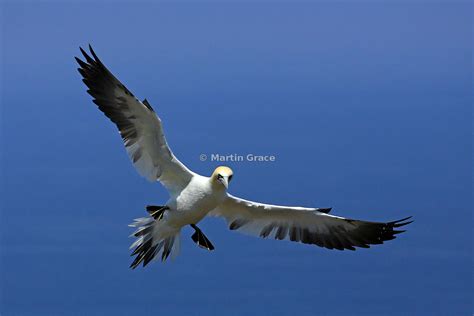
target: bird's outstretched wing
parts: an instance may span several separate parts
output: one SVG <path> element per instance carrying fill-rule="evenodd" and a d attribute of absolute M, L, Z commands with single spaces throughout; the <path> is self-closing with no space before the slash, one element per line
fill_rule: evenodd
<path fill-rule="evenodd" d="M 224 202 L 211 212 L 210 215 L 224 217 L 228 223 L 231 230 L 237 230 L 264 238 L 271 237 L 281 240 L 285 239 L 308 244 L 313 244 L 330 249 L 337 249 L 342 250 L 346 249 L 353 250 L 357 247 L 369 248 L 369 245 L 381 244 L 385 241 L 393 239 L 404 230 L 396 230 L 396 228 L 409 224 L 408 217 L 401 220 L 386 223 L 355 220 L 330 215 L 315 208 L 289 207 L 263 204 L 245 200 L 235 197 L 229 194 Z"/>
<path fill-rule="evenodd" d="M 141 103 L 104 65 L 89 45 L 91 57 L 81 48 L 80 49 L 86 61 L 76 58 L 79 66 L 78 70 L 83 77 L 83 81 L 90 90 L 86 91 L 93 97 L 93 101 L 104 114 L 117 126 L 129 156 L 139 173 L 150 181 L 159 180 L 171 193 L 179 191 L 186 186 L 193 176 L 192 172 L 177 159 L 171 151 L 165 138 L 160 118 L 156 115 L 153 109 L 146 99 Z"/>

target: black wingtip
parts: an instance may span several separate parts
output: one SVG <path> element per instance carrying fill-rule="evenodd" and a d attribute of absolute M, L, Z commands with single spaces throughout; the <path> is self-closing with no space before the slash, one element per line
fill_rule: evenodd
<path fill-rule="evenodd" d="M 94 62 L 94 61 L 87 53 L 82 47 L 79 47 L 80 50 L 86 60 L 89 64 L 93 64 Z"/>
<path fill-rule="evenodd" d="M 82 60 L 79 58 L 75 56 L 74 58 L 81 68 L 78 68 L 78 70 L 81 69 L 87 69 L 85 70 L 89 69 L 88 63 L 87 65 L 83 60 Z"/>
<path fill-rule="evenodd" d="M 403 222 L 404 221 L 408 220 L 412 218 L 412 216 L 408 216 L 408 217 L 398 220 L 394 221 L 393 223 Z"/>
<path fill-rule="evenodd" d="M 407 222 L 399 223 L 392 225 L 395 227 L 401 227 L 409 224 L 415 221 L 409 221 Z"/>
<path fill-rule="evenodd" d="M 404 232 L 406 232 L 406 230 L 393 230 L 392 233 L 393 235 L 400 234 Z"/>
<path fill-rule="evenodd" d="M 74 56 L 75 61 L 78 63 L 81 68 L 82 68 L 82 63 L 85 63 L 83 61 L 76 56 Z"/>
<path fill-rule="evenodd" d="M 96 62 L 100 64 L 101 62 L 95 53 L 91 45 L 92 44 L 87 45 L 89 46 L 89 49 Z"/>
<path fill-rule="evenodd" d="M 408 221 L 413 217 L 411 216 L 398 220 L 388 223 L 394 227 L 401 227 L 409 224 L 413 222 L 414 222 L 414 220 Z"/>

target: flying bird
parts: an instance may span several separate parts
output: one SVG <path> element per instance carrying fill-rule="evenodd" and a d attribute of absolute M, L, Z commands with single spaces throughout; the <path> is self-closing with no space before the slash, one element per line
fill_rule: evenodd
<path fill-rule="evenodd" d="M 200 175 L 190 170 L 176 158 L 166 141 L 161 120 L 147 100 L 139 101 L 103 64 L 89 45 L 90 55 L 80 48 L 85 60 L 75 58 L 79 66 L 78 70 L 95 104 L 117 127 L 122 138 L 129 157 L 140 175 L 153 182 L 158 181 L 166 188 L 170 196 L 167 202 L 161 206 L 150 205 L 146 206 L 147 216 L 137 219 L 130 225 L 137 230 L 131 235 L 137 238 L 130 248 L 135 257 L 130 267 L 134 269 L 141 264 L 145 267 L 153 258 L 160 258 L 164 262 L 170 255 L 175 256 L 179 250 L 181 228 L 188 225 L 195 229 L 191 239 L 199 246 L 208 250 L 213 250 L 214 246 L 196 224 L 208 216 L 215 216 L 224 218 L 230 229 L 266 238 L 272 238 L 315 245 L 329 249 L 354 250 L 358 247 L 365 248 L 393 239 L 405 230 L 397 229 L 412 222 L 409 217 L 389 222 L 373 222 L 350 219 L 329 214 L 332 208 L 314 208 L 282 206 L 259 203 L 236 197 L 227 192 L 234 173 L 229 167 L 221 166 L 215 169 L 210 177 Z"/>

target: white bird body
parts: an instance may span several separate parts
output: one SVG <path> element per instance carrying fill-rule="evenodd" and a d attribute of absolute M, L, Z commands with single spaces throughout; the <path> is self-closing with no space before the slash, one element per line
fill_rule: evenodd
<path fill-rule="evenodd" d="M 195 174 L 189 184 L 182 190 L 178 196 L 170 198 L 166 204 L 170 209 L 170 211 L 166 213 L 165 218 L 171 226 L 179 228 L 192 224 L 196 224 L 202 220 L 208 213 L 219 205 L 226 197 L 226 190 L 221 186 L 213 185 L 211 178 Z"/>
<path fill-rule="evenodd" d="M 199 246 L 213 251 L 213 245 L 196 225 L 208 215 L 222 217 L 228 222 L 229 228 L 265 238 L 269 237 L 316 245 L 330 249 L 353 250 L 357 247 L 367 248 L 371 245 L 394 239 L 396 234 L 404 231 L 394 229 L 411 223 L 405 219 L 385 223 L 355 220 L 337 216 L 329 215 L 330 208 L 310 208 L 272 205 L 254 202 L 235 197 L 226 192 L 233 175 L 232 169 L 223 166 L 216 168 L 210 177 L 201 176 L 191 171 L 176 158 L 170 149 L 165 138 L 161 121 L 147 100 L 139 101 L 102 63 L 90 47 L 92 58 L 81 48 L 86 62 L 76 58 L 80 66 L 79 70 L 98 108 L 117 125 L 129 156 L 140 175 L 151 181 L 160 181 L 168 190 L 170 197 L 165 206 L 146 206 L 150 216 L 136 219 L 130 226 L 138 228 L 133 234 L 137 239 L 129 248 L 135 248 L 132 254 L 137 256 L 130 267 L 135 268 L 141 263 L 145 266 L 160 253 L 163 262 L 170 254 L 177 255 L 179 246 L 179 238 L 182 227 L 189 225 L 196 230 L 192 238 Z"/>

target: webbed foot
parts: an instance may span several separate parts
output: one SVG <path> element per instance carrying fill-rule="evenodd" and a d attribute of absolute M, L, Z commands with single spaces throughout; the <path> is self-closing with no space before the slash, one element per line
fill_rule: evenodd
<path fill-rule="evenodd" d="M 191 236 L 192 240 L 200 247 L 211 251 L 215 249 L 211 242 L 210 241 L 204 234 L 195 224 L 191 224 L 190 226 L 195 229 L 195 233 Z"/>
<path fill-rule="evenodd" d="M 146 208 L 147 212 L 157 221 L 161 220 L 163 217 L 165 211 L 169 209 L 169 207 L 167 206 L 159 206 L 148 205 Z"/>

